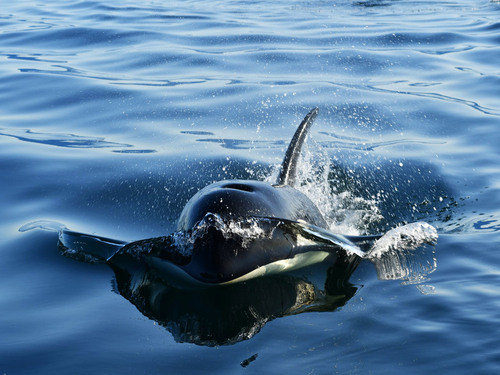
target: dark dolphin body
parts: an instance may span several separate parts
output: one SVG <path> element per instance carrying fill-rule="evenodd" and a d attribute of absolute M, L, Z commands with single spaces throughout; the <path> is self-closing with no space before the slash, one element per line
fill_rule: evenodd
<path fill-rule="evenodd" d="M 359 246 L 375 237 L 346 237 L 329 232 L 327 223 L 316 205 L 305 195 L 293 187 L 296 177 L 298 160 L 309 129 L 318 112 L 316 107 L 308 113 L 297 129 L 286 152 L 276 184 L 247 180 L 232 180 L 220 181 L 203 188 L 188 201 L 179 218 L 176 232 L 171 235 L 137 241 L 129 243 L 70 231 L 64 227 L 60 232 L 60 245 L 66 254 L 85 260 L 105 262 L 115 269 L 133 270 L 139 264 L 146 264 L 150 270 L 173 285 L 180 286 L 229 284 L 251 279 L 259 276 L 280 273 L 314 264 L 329 258 L 332 264 L 336 261 L 352 264 L 353 254 L 364 256 Z"/>
<path fill-rule="evenodd" d="M 122 262 L 121 257 L 132 254 L 144 256 L 149 266 L 168 278 L 213 285 L 232 283 L 264 275 L 301 267 L 321 261 L 328 257 L 345 256 L 345 248 L 357 247 L 344 237 L 327 233 L 327 223 L 314 203 L 305 195 L 293 187 L 297 170 L 298 159 L 309 128 L 318 112 L 317 107 L 308 113 L 298 128 L 287 150 L 276 185 L 272 185 L 261 181 L 235 180 L 220 181 L 203 188 L 190 199 L 180 215 L 176 234 L 168 236 L 131 243 L 108 259 L 109 264 L 118 264 Z"/>

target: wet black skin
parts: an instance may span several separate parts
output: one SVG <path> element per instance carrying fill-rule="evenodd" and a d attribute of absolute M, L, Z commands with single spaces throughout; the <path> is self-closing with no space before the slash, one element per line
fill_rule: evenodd
<path fill-rule="evenodd" d="M 327 224 L 317 207 L 306 195 L 288 185 L 272 185 L 260 181 L 238 180 L 231 180 L 217 182 L 202 189 L 191 198 L 183 210 L 178 221 L 178 230 L 187 231 L 193 228 L 208 213 L 218 214 L 224 217 L 238 218 L 253 217 L 269 217 L 285 219 L 295 221 L 301 220 L 323 228 L 327 228 Z"/>
<path fill-rule="evenodd" d="M 239 180 L 217 182 L 206 187 L 193 196 L 184 209 L 178 222 L 178 231 L 189 231 L 204 219 L 210 220 L 211 214 L 233 221 L 243 220 L 250 217 L 259 218 L 272 218 L 281 220 L 262 220 L 273 228 L 272 237 L 257 238 L 244 244 L 238 236 L 228 236 L 216 225 L 210 226 L 204 235 L 195 242 L 192 255 L 187 264 L 177 264 L 193 278 L 204 283 L 224 283 L 240 277 L 258 268 L 279 260 L 293 258 L 296 254 L 308 251 L 310 247 L 296 245 L 299 229 L 291 222 L 302 221 L 324 228 L 327 224 L 318 209 L 310 199 L 302 193 L 288 185 L 273 186 L 264 182 Z M 315 245 L 315 250 L 321 249 Z M 161 255 L 162 251 L 155 253 Z"/>
<path fill-rule="evenodd" d="M 190 199 L 183 210 L 178 221 L 178 230 L 187 234 L 203 222 L 214 220 L 214 224 L 207 226 L 206 232 L 195 240 L 191 255 L 181 258 L 170 240 L 166 237 L 158 239 L 148 257 L 156 262 L 155 266 L 161 268 L 162 262 L 169 262 L 175 264 L 195 280 L 208 284 L 221 284 L 237 279 L 259 268 L 280 260 L 292 259 L 298 254 L 325 249 L 335 256 L 339 250 L 329 244 L 316 243 L 309 245 L 298 244 L 298 235 L 305 236 L 297 222 L 304 222 L 327 230 L 327 223 L 314 203 L 305 195 L 293 187 L 295 181 L 296 171 L 301 149 L 309 129 L 318 112 L 316 108 L 308 113 L 296 131 L 285 155 L 277 183 L 273 185 L 261 181 L 239 180 L 220 181 L 203 188 Z M 271 219 L 270 223 L 272 236 L 245 241 L 237 236 L 228 236 L 226 231 L 216 224 L 217 218 L 235 222 L 255 217 Z"/>
<path fill-rule="evenodd" d="M 71 248 L 75 244 L 80 250 L 84 243 L 87 255 L 104 261 L 114 268 L 133 269 L 139 264 L 145 264 L 160 277 L 171 283 L 175 282 L 211 285 L 225 284 L 258 276 L 268 271 L 276 272 L 313 263 L 327 256 L 334 263 L 338 257 L 346 258 L 345 245 L 353 244 L 343 237 L 332 240 L 325 220 L 316 205 L 305 195 L 293 187 L 295 180 L 300 152 L 308 131 L 319 110 L 313 109 L 306 116 L 297 129 L 286 152 L 277 181 L 274 185 L 262 181 L 240 180 L 219 181 L 203 188 L 190 199 L 182 211 L 177 224 L 177 232 L 170 235 L 127 243 L 103 238 L 84 236 L 64 229 L 60 238 L 63 248 Z M 319 229 L 326 232 L 318 236 L 311 234 L 311 230 L 317 234 Z M 238 227 L 236 231 L 231 231 L 231 225 Z M 257 230 L 251 226 L 257 221 Z M 179 241 L 179 233 L 184 241 Z M 282 261 L 277 268 L 277 261 Z"/>

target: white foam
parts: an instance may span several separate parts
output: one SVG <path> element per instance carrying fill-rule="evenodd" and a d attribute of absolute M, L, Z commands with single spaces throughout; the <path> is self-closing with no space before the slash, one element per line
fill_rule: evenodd
<path fill-rule="evenodd" d="M 433 286 L 429 285 L 421 285 L 429 280 L 428 275 L 436 270 L 437 266 L 437 261 L 434 249 L 424 244 L 432 245 L 436 243 L 438 236 L 436 229 L 432 226 L 423 222 L 417 222 L 392 229 L 375 242 L 371 250 L 367 253 L 366 258 L 370 259 L 375 266 L 379 280 L 403 280 L 403 284 L 418 285 L 417 289 L 422 293 L 426 294 L 430 294 L 434 292 Z"/>
<path fill-rule="evenodd" d="M 435 244 L 438 237 L 437 230 L 429 224 L 424 222 L 417 222 L 397 227 L 388 231 L 381 238 L 376 241 L 369 252 L 366 257 L 371 259 L 376 258 L 380 258 L 385 254 L 394 251 L 413 250 L 424 244 Z"/>

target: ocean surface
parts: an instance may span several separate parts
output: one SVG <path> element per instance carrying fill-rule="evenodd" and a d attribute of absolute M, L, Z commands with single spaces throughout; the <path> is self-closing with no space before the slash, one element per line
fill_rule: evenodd
<path fill-rule="evenodd" d="M 2 1 L 0 16 L 0 374 L 497 374 L 500 370 L 500 9 L 498 0 L 238 1 Z M 184 293 L 156 285 L 160 302 L 154 312 L 122 291 L 120 275 L 104 264 L 88 264 L 60 254 L 57 233 L 40 229 L 59 223 L 75 231 L 129 241 L 170 234 L 185 203 L 199 189 L 216 180 L 240 178 L 272 181 L 293 133 L 305 114 L 316 106 L 320 111 L 308 140 L 301 166 L 302 187 L 327 216 L 332 231 L 353 235 L 381 233 L 412 222 L 425 222 L 437 228 L 438 242 L 406 254 L 399 275 L 382 278 L 372 261 L 362 261 L 351 277 L 347 288 L 321 305 L 272 309 L 274 302 L 286 300 L 286 289 L 321 290 L 330 271 L 328 263 L 305 269 L 296 277 L 266 280 L 228 292 Z"/>

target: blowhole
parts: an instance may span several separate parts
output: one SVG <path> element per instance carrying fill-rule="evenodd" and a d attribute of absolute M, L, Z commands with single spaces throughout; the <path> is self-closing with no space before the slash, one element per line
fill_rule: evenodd
<path fill-rule="evenodd" d="M 242 191 L 253 192 L 254 190 L 254 188 L 252 186 L 244 184 L 236 183 L 231 183 L 223 186 L 223 188 L 230 189 L 240 190 Z"/>

